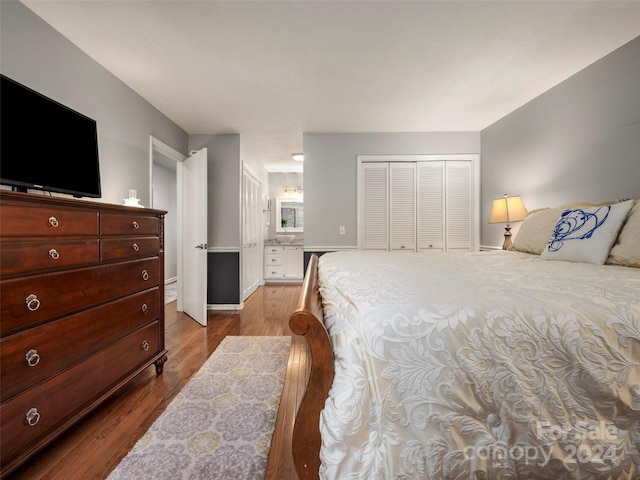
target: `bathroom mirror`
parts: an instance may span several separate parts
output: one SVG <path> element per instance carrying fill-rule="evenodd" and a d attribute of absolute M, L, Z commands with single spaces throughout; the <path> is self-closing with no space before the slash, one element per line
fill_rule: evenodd
<path fill-rule="evenodd" d="M 277 198 L 276 205 L 276 232 L 303 232 L 304 223 L 303 204 L 303 200 L 296 198 Z"/>

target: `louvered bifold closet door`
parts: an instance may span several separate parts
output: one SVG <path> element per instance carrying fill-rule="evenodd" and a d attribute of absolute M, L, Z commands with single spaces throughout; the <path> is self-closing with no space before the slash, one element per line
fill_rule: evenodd
<path fill-rule="evenodd" d="M 473 190 L 471 161 L 446 161 L 446 168 L 446 247 L 448 252 L 464 252 L 471 251 L 473 230 L 472 220 L 473 216 L 472 207 Z"/>
<path fill-rule="evenodd" d="M 361 187 L 360 191 L 361 219 L 360 229 L 362 237 L 361 248 L 367 250 L 388 250 L 389 240 L 389 165 L 385 163 L 362 163 L 361 168 Z"/>
<path fill-rule="evenodd" d="M 417 167 L 417 247 L 418 251 L 444 252 L 445 248 L 445 161 L 431 161 L 429 162 L 418 162 Z"/>
<path fill-rule="evenodd" d="M 390 163 L 390 170 L 390 250 L 416 251 L 416 163 Z"/>

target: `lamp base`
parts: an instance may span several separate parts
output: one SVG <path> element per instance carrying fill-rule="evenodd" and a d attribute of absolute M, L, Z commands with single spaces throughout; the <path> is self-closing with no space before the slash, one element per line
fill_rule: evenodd
<path fill-rule="evenodd" d="M 505 227 L 505 231 L 504 236 L 505 239 L 502 248 L 504 250 L 508 250 L 512 243 L 511 237 L 512 237 L 511 229 L 510 225 L 509 227 Z"/>

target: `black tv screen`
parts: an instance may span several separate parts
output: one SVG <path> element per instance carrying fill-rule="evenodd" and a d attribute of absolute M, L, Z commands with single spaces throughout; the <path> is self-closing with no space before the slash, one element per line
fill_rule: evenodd
<path fill-rule="evenodd" d="M 90 118 L 59 103 L 5 76 L 0 74 L 0 184 L 13 186 L 14 190 L 25 191 L 29 188 L 33 189 L 70 194 L 76 197 L 101 197 L 100 174 L 96 122 Z"/>

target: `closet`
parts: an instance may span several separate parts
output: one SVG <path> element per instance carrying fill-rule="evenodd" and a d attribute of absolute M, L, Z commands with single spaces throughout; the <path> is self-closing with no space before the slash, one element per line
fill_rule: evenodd
<path fill-rule="evenodd" d="M 478 181 L 478 155 L 437 156 L 428 155 L 382 156 L 359 156 L 358 161 L 358 248 L 367 250 L 461 252 L 477 250 L 479 236 L 478 219 L 479 192 Z"/>

